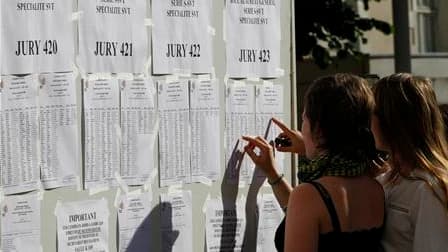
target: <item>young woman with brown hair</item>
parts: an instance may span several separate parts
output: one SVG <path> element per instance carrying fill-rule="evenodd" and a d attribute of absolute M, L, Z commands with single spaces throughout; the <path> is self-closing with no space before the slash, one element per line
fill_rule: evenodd
<path fill-rule="evenodd" d="M 372 130 L 374 134 L 377 147 L 390 153 L 390 170 L 380 178 L 386 193 L 386 221 L 382 243 L 384 251 L 388 252 L 401 251 L 427 252 L 436 251 L 448 251 L 448 151 L 441 114 L 429 79 L 413 76 L 409 74 L 394 74 L 378 81 L 374 88 L 376 108 L 372 121 Z"/>
<path fill-rule="evenodd" d="M 257 166 L 264 171 L 281 206 L 287 207 L 286 220 L 278 228 L 275 240 L 278 251 L 377 251 L 379 248 L 384 218 L 384 193 L 382 187 L 370 174 L 375 173 L 377 166 L 374 161 L 378 159 L 373 137 L 370 128 L 370 122 L 374 107 L 373 96 L 364 79 L 348 74 L 337 74 L 316 80 L 306 94 L 302 128 L 302 132 L 292 130 L 277 120 L 273 120 L 283 131 L 279 136 L 289 140 L 290 146 L 275 145 L 278 151 L 295 153 L 306 156 L 299 161 L 298 176 L 301 184 L 293 189 L 277 171 L 272 147 L 261 137 L 243 137 L 248 143 L 244 149 Z"/>

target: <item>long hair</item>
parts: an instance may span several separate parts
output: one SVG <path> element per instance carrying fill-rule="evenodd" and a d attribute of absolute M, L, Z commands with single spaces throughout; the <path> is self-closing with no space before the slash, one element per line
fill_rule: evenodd
<path fill-rule="evenodd" d="M 436 97 L 430 80 L 426 78 L 413 76 L 406 73 L 399 73 L 384 78 L 378 81 L 374 88 L 375 101 L 376 105 L 375 114 L 378 118 L 384 141 L 389 145 L 391 153 L 391 175 L 387 181 L 392 182 L 398 178 L 398 175 L 409 178 L 410 174 L 400 167 L 400 160 L 404 160 L 415 169 L 420 169 L 426 171 L 434 177 L 435 181 L 422 178 L 431 188 L 436 196 L 447 209 L 448 207 L 448 152 L 441 112 L 438 107 Z M 445 195 L 439 195 L 436 189 L 439 185 Z"/>
<path fill-rule="evenodd" d="M 366 80 L 351 74 L 342 73 L 320 78 L 314 81 L 308 90 L 305 96 L 305 113 L 310 122 L 311 133 L 317 141 L 318 148 L 326 151 L 330 154 L 341 155 L 351 159 L 368 162 L 372 168 L 369 172 L 373 174 L 376 173 L 377 166 L 374 162 L 377 156 L 374 139 L 370 129 L 370 123 L 374 108 L 374 100 L 372 91 L 368 86 Z"/>
<path fill-rule="evenodd" d="M 441 110 L 442 116 L 444 122 L 445 128 L 445 136 L 448 142 L 448 104 L 443 104 L 439 106 L 440 110 Z"/>

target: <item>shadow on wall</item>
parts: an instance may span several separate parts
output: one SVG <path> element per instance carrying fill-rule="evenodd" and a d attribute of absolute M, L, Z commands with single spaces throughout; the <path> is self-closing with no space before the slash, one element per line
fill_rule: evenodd
<path fill-rule="evenodd" d="M 170 252 L 176 240 L 179 235 L 179 231 L 173 229 L 171 219 L 167 219 L 163 220 L 161 214 L 162 210 L 165 212 L 167 217 L 172 215 L 172 207 L 170 203 L 163 202 L 155 206 L 150 213 L 144 220 L 135 232 L 125 252 L 133 252 L 156 251 L 162 251 L 162 246 L 164 252 Z M 118 236 L 116 241 L 119 241 Z M 119 248 L 118 243 L 117 246 Z"/>
<path fill-rule="evenodd" d="M 179 231 L 173 229 L 171 219 L 162 220 L 161 214 L 162 210 L 167 211 L 167 216 L 171 216 L 172 208 L 171 203 L 160 203 L 152 209 L 151 213 L 147 216 L 138 228 L 130 242 L 126 251 L 131 252 L 156 251 L 171 251 L 176 240 L 179 235 Z M 245 234 L 239 234 L 244 236 L 242 251 L 256 251 L 256 247 L 258 223 L 258 218 L 257 195 L 266 178 L 262 171 L 256 167 L 248 192 L 245 208 L 246 224 Z M 238 149 L 241 140 L 238 140 L 235 145 L 226 167 L 223 181 L 221 185 L 222 204 L 224 212 L 232 212 L 236 213 L 237 209 L 236 205 L 239 187 L 240 169 L 245 154 Z M 220 241 L 220 252 L 233 252 L 236 247 L 236 240 L 238 225 L 237 214 L 223 215 L 222 230 Z M 207 251 L 207 246 L 205 246 L 203 251 Z M 120 238 L 117 237 L 117 243 Z M 165 241 L 165 244 L 160 244 Z"/>
<path fill-rule="evenodd" d="M 228 212 L 232 211 L 236 213 L 237 210 L 236 205 L 237 195 L 238 197 L 239 174 L 243 159 L 244 155 L 238 148 L 240 141 L 239 139 L 235 145 L 226 167 L 223 180 L 221 186 L 222 203 L 224 212 Z M 236 246 L 237 224 L 237 215 L 223 215 L 222 227 L 222 231 L 220 241 L 220 252 L 234 251 Z"/>
<path fill-rule="evenodd" d="M 258 224 L 258 218 L 257 195 L 266 178 L 262 171 L 256 168 L 254 172 L 248 192 L 247 199 L 245 207 L 246 225 L 243 244 L 242 251 L 256 251 L 257 234 Z M 240 169 L 243 161 L 244 155 L 238 148 L 240 141 L 239 139 L 235 145 L 226 167 L 223 181 L 221 186 L 222 202 L 224 211 L 237 211 L 236 203 L 238 194 L 240 173 Z M 238 223 L 236 214 L 223 217 L 223 221 L 220 248 L 220 252 L 233 252 L 236 246 L 237 226 Z"/>

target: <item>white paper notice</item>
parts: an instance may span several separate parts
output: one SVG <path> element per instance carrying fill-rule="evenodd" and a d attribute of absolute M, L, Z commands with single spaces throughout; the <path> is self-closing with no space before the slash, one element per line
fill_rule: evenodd
<path fill-rule="evenodd" d="M 151 209 L 152 194 L 148 193 L 141 193 L 143 194 L 129 195 L 125 195 L 121 197 L 118 208 L 119 234 L 119 251 L 140 251 L 145 248 L 149 248 L 151 246 L 150 241 L 150 229 L 149 216 Z"/>
<path fill-rule="evenodd" d="M 213 1 L 207 0 L 182 1 L 152 0 L 153 37 L 153 64 L 154 74 L 191 73 L 210 73 L 212 69 L 212 39 L 208 31 L 210 24 L 210 19 L 212 4 Z"/>
<path fill-rule="evenodd" d="M 79 29 L 79 41 L 80 63 L 83 69 L 87 72 L 111 72 L 115 73 L 120 72 L 143 73 L 148 51 L 147 29 L 144 25 L 144 21 L 146 16 L 146 0 L 116 0 L 112 1 L 98 0 L 78 0 L 78 9 L 83 13 L 80 20 Z"/>
<path fill-rule="evenodd" d="M 220 162 L 221 158 L 220 141 L 220 123 L 219 88 L 217 80 L 211 80 L 205 81 L 195 80 L 191 82 L 190 92 L 191 110 L 190 110 L 192 134 L 191 165 L 192 178 L 193 182 L 199 182 L 201 177 L 205 177 L 215 181 L 218 179 L 220 172 Z"/>
<path fill-rule="evenodd" d="M 1 64 L 1 74 L 17 74 L 30 73 L 71 71 L 74 57 L 73 30 L 72 23 L 70 19 L 72 12 L 72 1 L 41 0 L 40 1 L 10 0 L 6 0 L 1 2 L 1 18 L 2 26 L 0 38 L 1 49 L 2 53 Z"/>
<path fill-rule="evenodd" d="M 23 77 L 4 76 L 2 80 L 3 87 L 2 92 L 2 118 L 0 130 L 1 136 L 1 145 L 3 156 L 1 157 L 2 163 L 2 186 L 5 194 L 11 194 L 24 192 L 38 189 L 39 185 L 38 142 L 38 83 L 36 75 L 28 75 Z"/>
<path fill-rule="evenodd" d="M 71 252 L 87 251 L 104 252 L 109 251 L 108 242 L 109 244 L 109 213 L 107 201 L 104 199 L 99 200 L 92 200 L 73 202 L 61 203 L 57 203 L 55 212 L 57 219 L 57 229 L 58 251 Z"/>
<path fill-rule="evenodd" d="M 257 235 L 257 251 L 263 252 L 264 251 L 268 252 L 272 251 L 276 251 L 274 240 L 276 230 L 283 218 L 284 214 L 277 200 L 273 194 L 264 194 L 260 197 L 259 206 L 260 211 L 259 215 L 259 219 Z"/>
<path fill-rule="evenodd" d="M 189 124 L 189 86 L 186 80 L 172 82 L 158 82 L 158 99 L 160 123 L 159 142 L 159 154 L 160 184 L 162 187 L 182 183 L 191 183 L 190 158 L 190 144 L 191 134 Z"/>
<path fill-rule="evenodd" d="M 283 85 L 265 84 L 263 85 L 256 85 L 256 131 L 257 135 L 266 137 L 266 140 L 269 142 L 274 141 L 277 136 L 282 132 L 276 125 L 272 124 L 268 127 L 269 132 L 266 132 L 267 127 L 269 122 L 272 117 L 276 117 L 278 119 L 283 120 L 284 114 L 283 104 L 284 100 Z M 283 161 L 284 157 L 284 153 L 280 152 L 276 152 L 275 154 L 279 172 L 283 172 L 284 168 Z"/>
<path fill-rule="evenodd" d="M 80 174 L 78 167 L 78 147 L 79 141 L 77 128 L 78 126 L 76 96 L 76 89 L 73 73 L 41 74 L 39 78 L 40 82 L 39 100 L 40 110 L 40 119 L 39 117 L 40 131 L 41 178 L 44 188 L 53 188 L 57 187 L 75 185 Z"/>
<path fill-rule="evenodd" d="M 277 69 L 280 67 L 280 46 L 281 36 L 280 13 L 280 5 L 281 1 L 276 0 L 258 1 L 232 0 L 226 1 L 225 28 L 227 47 L 226 46 L 227 61 L 227 75 L 230 77 L 278 77 Z"/>
<path fill-rule="evenodd" d="M 206 218 L 206 236 L 207 252 L 227 252 L 242 251 L 244 236 L 246 225 L 246 220 L 244 208 L 244 203 L 240 201 L 236 202 L 236 207 L 230 208 L 224 208 L 220 200 L 211 200 L 207 203 Z"/>
<path fill-rule="evenodd" d="M 269 121 L 273 116 L 279 119 L 283 119 L 284 114 L 283 103 L 284 99 L 283 92 L 283 85 L 256 85 L 256 121 L 257 135 L 265 136 L 265 131 Z M 275 138 L 281 131 L 276 127 L 269 127 L 273 134 L 268 134 Z"/>
<path fill-rule="evenodd" d="M 6 197 L 4 202 L 1 205 L 1 250 L 4 252 L 20 252 L 39 251 L 41 234 L 40 207 L 40 202 L 35 194 L 30 195 L 14 196 Z"/>
<path fill-rule="evenodd" d="M 169 194 L 161 194 L 161 225 L 162 239 L 161 243 L 163 252 L 192 252 L 193 248 L 192 243 L 193 239 L 192 206 L 192 200 L 191 191 L 185 191 Z"/>
<path fill-rule="evenodd" d="M 114 79 L 110 80 L 84 81 L 84 116 L 85 138 L 85 185 L 87 189 L 98 187 L 112 186 L 116 185 L 115 177 L 115 173 L 119 171 L 120 141 L 119 135 L 120 131 L 119 112 L 119 87 L 118 80 Z"/>
<path fill-rule="evenodd" d="M 152 80 L 148 79 L 141 79 L 143 80 L 121 81 L 121 129 L 122 133 L 121 154 L 121 176 L 128 185 L 141 185 L 145 183 L 154 168 L 154 146 L 157 129 L 154 128 L 156 120 L 155 100 L 155 88 Z"/>
<path fill-rule="evenodd" d="M 225 134 L 226 132 L 226 162 L 228 162 L 234 148 L 238 140 L 244 135 L 255 135 L 255 90 L 254 85 L 248 84 L 228 84 L 226 92 L 226 117 L 225 121 L 226 127 Z M 243 183 L 249 183 L 252 177 L 252 173 L 254 166 L 252 161 L 248 157 L 244 157 L 239 172 L 236 168 L 229 173 L 231 182 L 237 181 L 239 175 L 239 181 Z M 240 141 L 238 147 L 238 148 L 242 153 L 243 151 L 244 142 Z"/>

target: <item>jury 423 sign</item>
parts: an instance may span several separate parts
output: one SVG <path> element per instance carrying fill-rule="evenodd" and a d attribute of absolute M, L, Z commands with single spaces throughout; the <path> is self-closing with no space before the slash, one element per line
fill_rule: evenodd
<path fill-rule="evenodd" d="M 270 62 L 271 57 L 270 54 L 270 50 L 268 49 L 258 49 L 260 50 L 252 49 L 241 49 L 240 52 L 240 56 L 237 60 L 242 63 L 247 62 L 257 62 L 266 63 Z"/>
<path fill-rule="evenodd" d="M 95 56 L 123 56 L 127 57 L 128 56 L 132 57 L 133 55 L 133 46 L 132 42 L 116 42 L 102 41 L 98 41 L 97 40 L 96 45 L 94 52 L 93 52 Z"/>
<path fill-rule="evenodd" d="M 56 55 L 58 52 L 58 44 L 57 40 L 53 40 L 49 39 L 51 40 L 27 40 L 17 41 L 17 48 L 15 51 L 15 55 L 17 56 L 42 55 L 40 54 L 49 55 Z"/>

